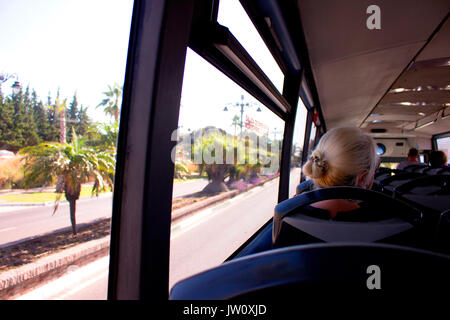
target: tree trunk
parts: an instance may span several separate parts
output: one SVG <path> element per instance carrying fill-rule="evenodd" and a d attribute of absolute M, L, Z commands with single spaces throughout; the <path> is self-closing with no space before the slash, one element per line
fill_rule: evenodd
<path fill-rule="evenodd" d="M 71 221 L 73 234 L 75 235 L 77 234 L 76 221 L 76 202 L 79 198 L 81 190 L 81 185 L 82 184 L 78 183 L 73 187 L 66 179 L 64 188 L 65 190 L 65 196 L 69 203 L 70 209 L 70 219 Z"/>
<path fill-rule="evenodd" d="M 76 220 L 76 200 L 74 199 L 70 200 L 69 199 L 70 213 L 70 218 L 72 227 L 73 235 L 77 235 Z"/>
<path fill-rule="evenodd" d="M 59 132 L 59 142 L 62 144 L 66 143 L 66 126 L 65 111 L 64 107 L 63 107 L 60 113 Z"/>
<path fill-rule="evenodd" d="M 219 179 L 215 180 L 213 180 L 201 191 L 208 194 L 212 194 L 216 193 L 229 191 L 228 187 L 227 186 L 224 182 L 223 180 Z"/>
<path fill-rule="evenodd" d="M 229 169 L 229 165 L 219 164 L 212 165 L 208 165 L 206 170 L 211 181 L 202 191 L 203 192 L 209 194 L 217 193 L 222 192 L 229 191 L 227 186 L 224 181 L 224 180 Z"/>

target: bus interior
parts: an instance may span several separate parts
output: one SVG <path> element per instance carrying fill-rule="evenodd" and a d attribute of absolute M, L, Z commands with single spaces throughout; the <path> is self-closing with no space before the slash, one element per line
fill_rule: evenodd
<path fill-rule="evenodd" d="M 369 266 L 380 266 L 383 293 L 435 291 L 449 286 L 450 220 L 450 167 L 430 168 L 429 155 L 438 149 L 450 153 L 450 2 L 446 0 L 399 1 L 379 0 L 374 7 L 372 2 L 364 0 L 332 1 L 316 0 L 241 0 L 232 2 L 244 11 L 282 74 L 281 85 L 276 84 L 274 75 L 254 59 L 245 41 L 239 40 L 239 27 L 236 17 L 221 18 L 221 4 L 230 0 L 188 0 L 182 1 L 136 0 L 134 4 L 121 112 L 112 219 L 108 299 L 196 300 L 253 299 L 281 299 L 345 288 L 353 293 L 368 294 L 374 292 L 366 284 Z M 283 124 L 278 175 L 276 179 L 276 203 L 268 208 L 273 214 L 254 231 L 250 232 L 221 263 L 188 275 L 169 284 L 171 270 L 171 227 L 174 168 L 171 153 L 177 141 L 171 138 L 183 113 L 184 77 L 187 72 L 188 51 L 236 84 Z M 314 188 L 300 171 L 323 134 L 333 128 L 350 125 L 358 127 L 375 139 L 381 161 L 371 191 L 353 187 Z M 335 221 L 302 214 L 301 207 L 328 199 L 351 199 L 365 201 L 378 210 L 379 216 L 369 220 Z M 410 148 L 419 150 L 420 163 L 398 170 L 397 163 L 406 160 Z M 245 208 L 233 219 L 244 224 L 251 208 Z M 302 135 L 299 156 L 294 160 L 293 144 Z M 233 232 L 229 229 L 227 241 L 232 242 Z M 196 85 L 201 90 L 206 81 Z"/>

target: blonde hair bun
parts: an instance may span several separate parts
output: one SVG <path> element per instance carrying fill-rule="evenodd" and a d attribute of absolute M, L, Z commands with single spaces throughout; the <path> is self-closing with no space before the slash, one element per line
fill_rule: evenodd
<path fill-rule="evenodd" d="M 303 168 L 305 175 L 313 179 L 316 187 L 327 187 L 336 186 L 355 185 L 358 173 L 366 171 L 368 177 L 372 177 L 378 164 L 378 156 L 376 152 L 376 144 L 374 140 L 360 129 L 353 126 L 351 127 L 343 127 L 333 128 L 322 136 L 311 156 Z"/>
<path fill-rule="evenodd" d="M 305 166 L 305 174 L 309 176 L 314 179 L 317 179 L 323 177 L 326 173 L 328 166 L 327 162 L 324 158 L 324 155 L 318 150 L 314 150 L 311 155 L 306 165 Z"/>

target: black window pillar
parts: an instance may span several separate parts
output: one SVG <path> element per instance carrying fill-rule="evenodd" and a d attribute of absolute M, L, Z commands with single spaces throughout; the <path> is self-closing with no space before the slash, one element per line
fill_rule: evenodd
<path fill-rule="evenodd" d="M 122 111 L 120 124 L 111 234 L 110 265 L 108 299 L 140 299 L 163 300 L 168 299 L 171 206 L 174 165 L 171 159 L 171 152 L 177 142 L 171 140 L 171 134 L 177 128 L 182 81 L 193 8 L 193 0 L 174 1 L 154 0 L 136 0 L 134 5 L 124 88 Z"/>
<path fill-rule="evenodd" d="M 301 73 L 293 75 L 286 75 L 283 90 L 283 95 L 291 107 L 291 111 L 287 115 L 285 121 L 284 133 L 281 153 L 280 166 L 280 179 L 279 186 L 278 203 L 289 198 L 289 186 L 291 157 L 293 138 L 295 123 L 296 113 L 298 102 L 299 92 L 301 80 Z"/>
<path fill-rule="evenodd" d="M 306 163 L 308 159 L 309 149 L 309 143 L 311 132 L 311 126 L 313 121 L 314 111 L 313 109 L 308 109 L 307 113 L 307 117 L 305 131 L 303 147 L 302 156 L 302 168 L 305 163 Z M 305 181 L 305 177 L 302 170 L 301 177 L 301 182 Z"/>

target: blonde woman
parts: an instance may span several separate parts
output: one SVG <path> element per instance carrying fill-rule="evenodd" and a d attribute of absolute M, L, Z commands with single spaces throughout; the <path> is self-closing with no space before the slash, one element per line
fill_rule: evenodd
<path fill-rule="evenodd" d="M 339 127 L 329 131 L 323 135 L 308 161 L 303 167 L 304 174 L 314 181 L 315 188 L 323 188 L 337 186 L 353 186 L 362 188 L 371 189 L 373 183 L 375 171 L 379 165 L 379 160 L 376 150 L 376 142 L 369 136 L 356 127 Z M 346 213 L 352 211 L 355 213 L 360 210 L 360 204 L 354 201 L 343 199 L 334 199 L 319 202 L 312 204 L 308 210 L 317 215 L 328 215 L 329 218 L 335 219 L 345 218 Z"/>

